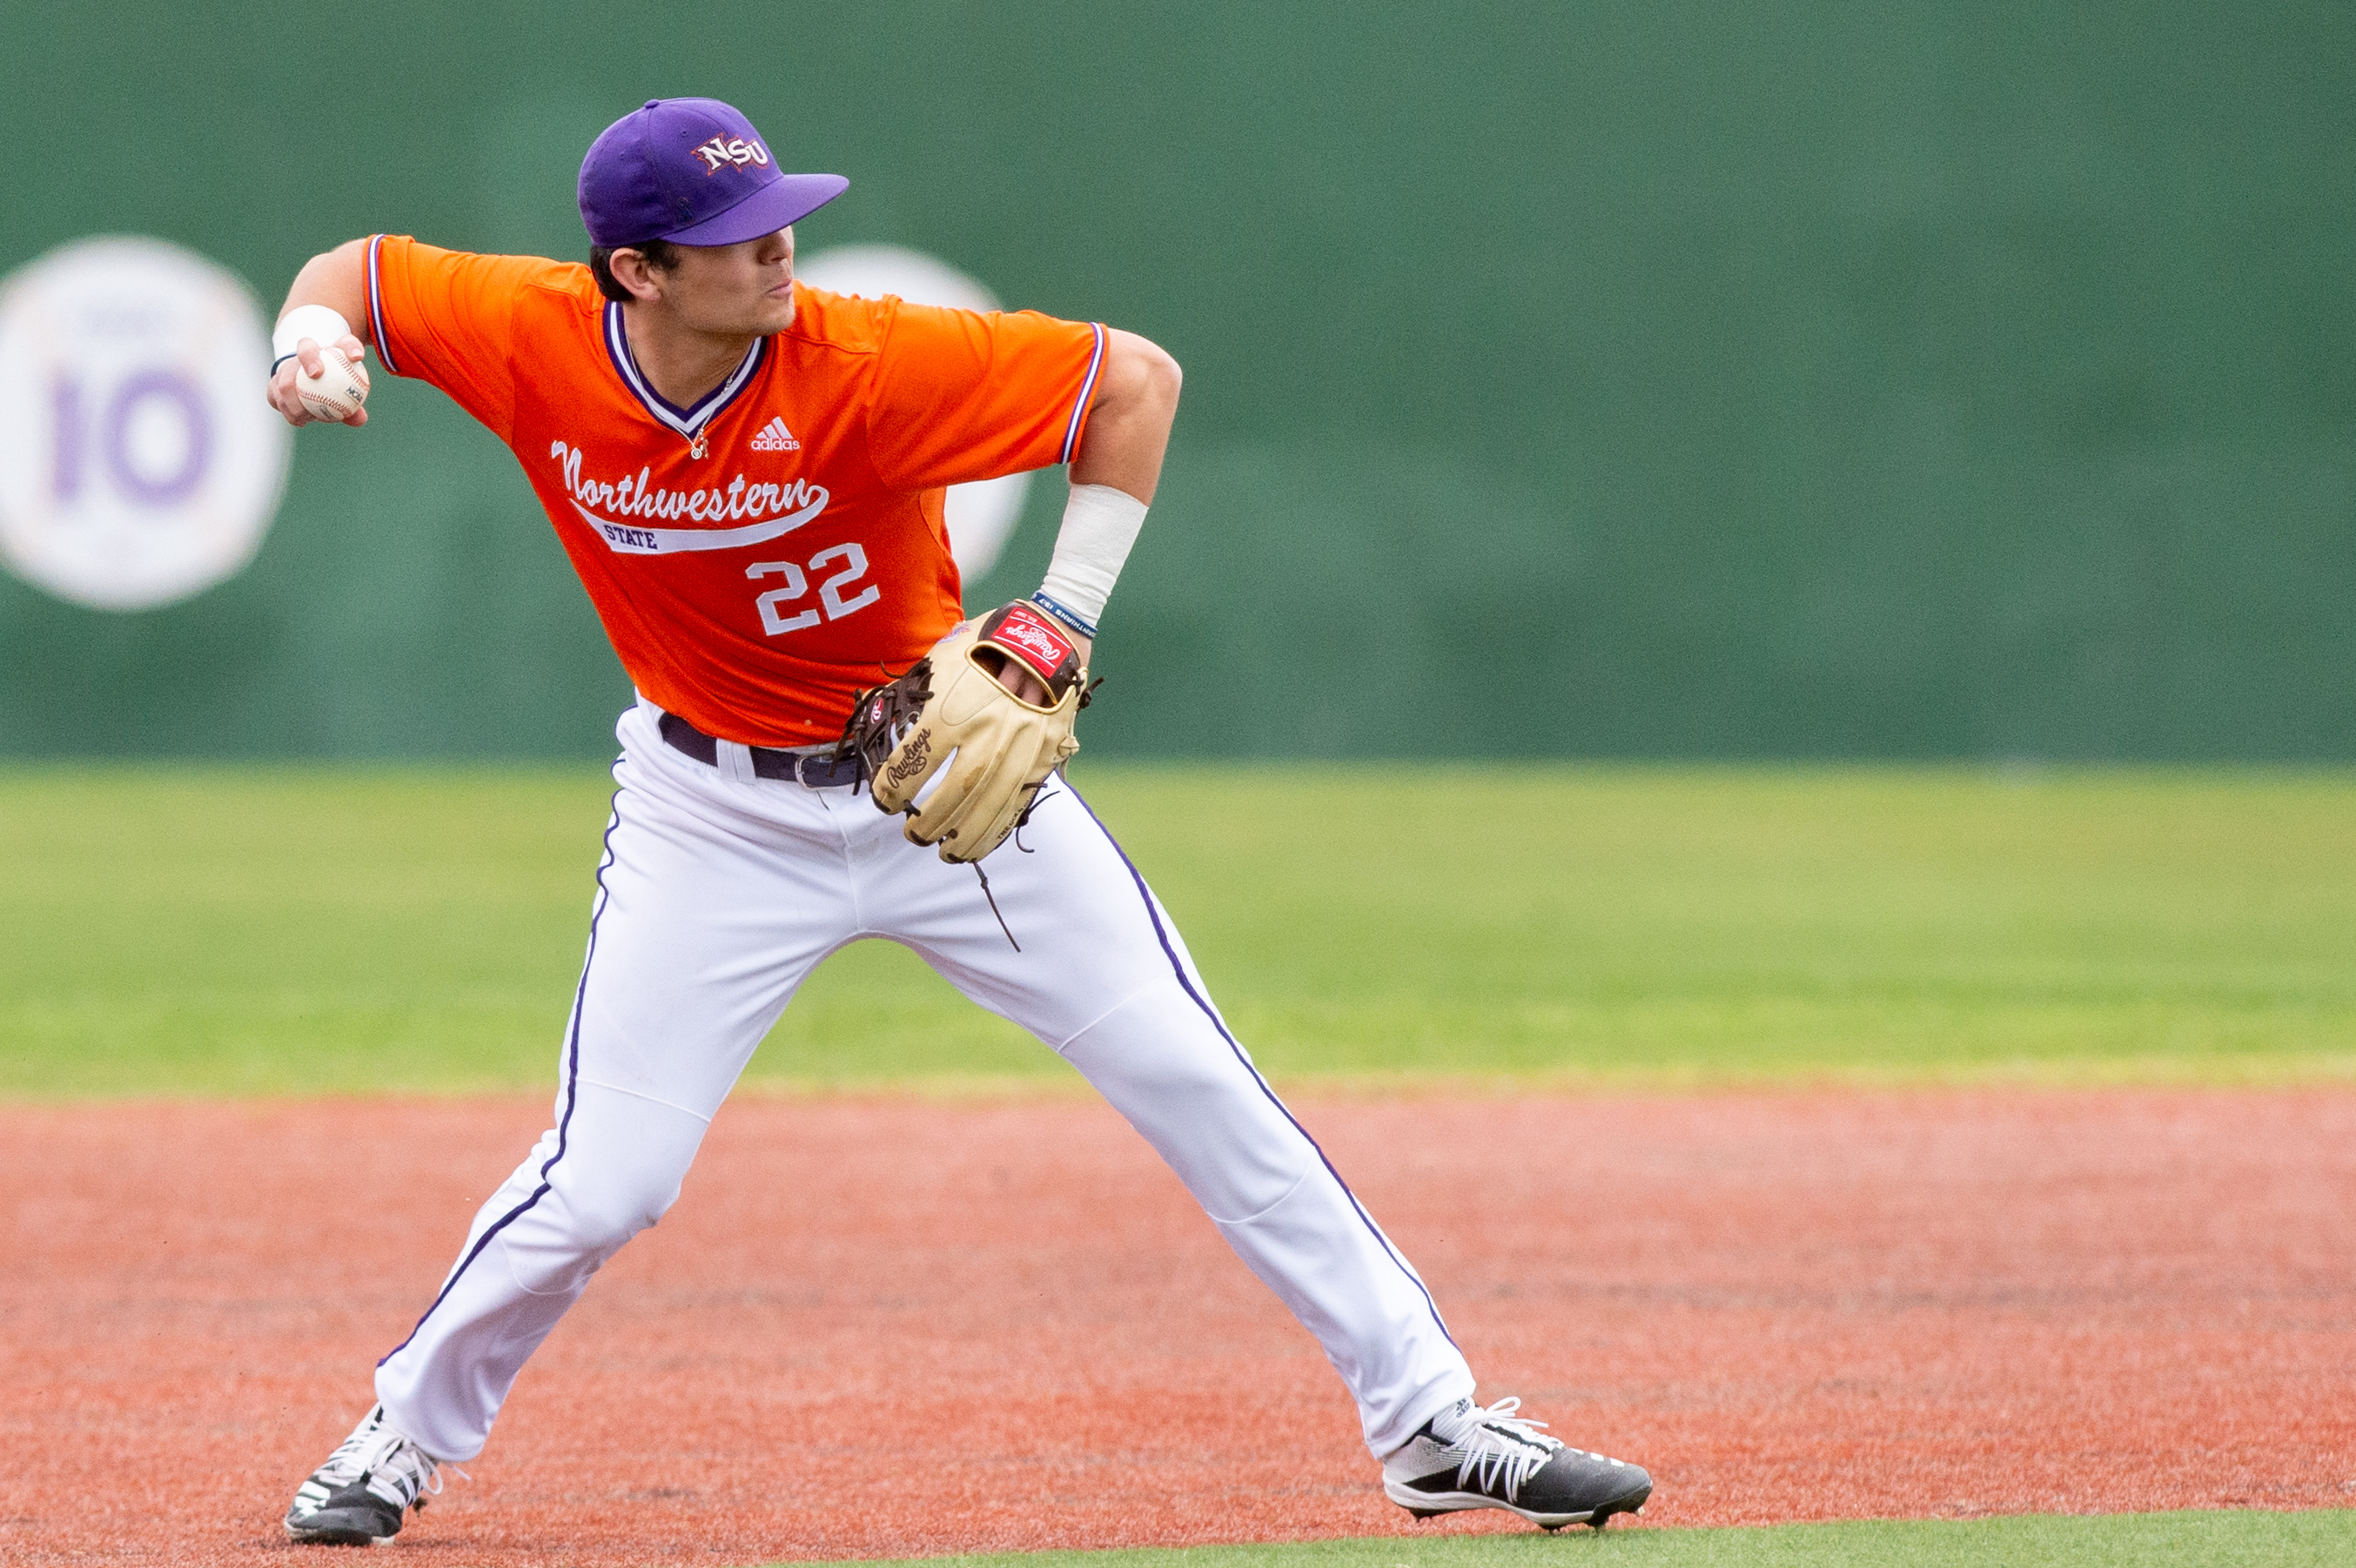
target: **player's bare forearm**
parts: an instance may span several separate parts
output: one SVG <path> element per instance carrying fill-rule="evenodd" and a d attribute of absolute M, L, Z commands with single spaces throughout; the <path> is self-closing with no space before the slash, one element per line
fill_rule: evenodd
<path fill-rule="evenodd" d="M 366 293 L 365 251 L 367 242 L 363 238 L 311 258 L 299 272 L 277 316 L 281 320 L 298 305 L 317 304 L 332 309 L 352 325 L 352 334 L 333 346 L 355 365 L 360 362 L 369 329 Z M 316 421 L 296 397 L 294 385 L 298 363 L 305 374 L 319 374 L 318 346 L 308 338 L 296 356 L 275 367 L 268 387 L 268 401 L 293 425 Z M 364 408 L 345 422 L 357 426 L 367 422 Z"/>
<path fill-rule="evenodd" d="M 1165 350 L 1136 334 L 1109 328 L 1107 336 L 1106 360 L 1079 452 L 1070 468 L 1073 485 L 1106 485 L 1149 504 L 1153 498 L 1180 397 L 1183 378 L 1179 365 Z"/>

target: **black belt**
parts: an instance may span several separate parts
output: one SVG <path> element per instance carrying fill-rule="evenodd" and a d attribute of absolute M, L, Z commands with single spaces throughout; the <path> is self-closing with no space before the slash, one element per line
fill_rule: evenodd
<path fill-rule="evenodd" d="M 862 763 L 856 753 L 838 759 L 831 752 L 802 752 L 748 746 L 755 777 L 777 781 L 797 781 L 812 789 L 857 784 L 864 776 Z M 678 715 L 665 711 L 659 719 L 659 731 L 664 741 L 672 748 L 707 765 L 718 766 L 718 741 Z"/>

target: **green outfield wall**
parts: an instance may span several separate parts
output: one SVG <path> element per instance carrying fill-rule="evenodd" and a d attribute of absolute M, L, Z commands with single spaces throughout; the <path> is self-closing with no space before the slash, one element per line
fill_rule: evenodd
<path fill-rule="evenodd" d="M 800 229 L 804 250 L 859 240 L 921 248 L 1018 304 L 1143 331 L 1185 364 L 1186 401 L 1160 500 L 1099 645 L 1110 683 L 1083 733 L 1103 754 L 1982 756 L 2356 759 L 2356 10 L 2335 4 L 1900 5 L 1678 0 L 1666 4 L 688 5 L 65 7 L 0 4 L 0 272 L 93 233 L 154 234 L 230 266 L 273 305 L 310 252 L 376 229 L 466 248 L 580 255 L 573 174 L 595 131 L 648 96 L 709 92 L 743 105 L 792 165 L 848 173 L 851 193 Z M 251 567 L 184 603 L 133 613 L 82 609 L 0 578 L 0 755 L 415 756 L 602 753 L 627 686 L 510 458 L 432 389 L 380 380 L 368 432 L 302 432 L 283 508 Z M 992 602 L 1036 585 L 1061 484 L 1033 485 L 1023 529 L 969 599 Z"/>

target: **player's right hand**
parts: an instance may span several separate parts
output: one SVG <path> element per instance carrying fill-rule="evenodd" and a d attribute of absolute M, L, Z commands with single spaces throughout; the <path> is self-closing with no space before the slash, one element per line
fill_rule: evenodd
<path fill-rule="evenodd" d="M 304 373 L 317 376 L 322 368 L 320 343 L 306 336 L 298 342 L 296 354 L 277 366 L 268 383 L 267 400 L 293 427 L 314 422 L 342 422 L 356 427 L 366 424 L 369 415 L 365 406 L 343 421 L 326 421 L 308 411 L 294 389 L 298 362 Z M 356 335 L 347 334 L 335 347 L 352 366 L 365 365 L 365 348 Z"/>

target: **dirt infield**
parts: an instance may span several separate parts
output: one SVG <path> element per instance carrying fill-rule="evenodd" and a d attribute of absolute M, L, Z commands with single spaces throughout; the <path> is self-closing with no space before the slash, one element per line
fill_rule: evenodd
<path fill-rule="evenodd" d="M 1650 1524 L 2219 1506 L 2339 1507 L 2356 1499 L 2356 1093 L 2053 1093 L 1307 1104 L 1301 1115 L 1430 1281 L 1490 1394 L 1518 1392 L 1561 1435 L 1647 1463 L 1659 1483 Z M 487 1453 L 403 1534 L 403 1562 L 474 1564 L 680 1563 L 1250 1540 L 1509 1526 L 1495 1516 L 1417 1528 L 1380 1499 L 1347 1402 L 1321 1358 L 1113 1115 L 1080 1100 L 987 1104 L 747 1099 L 724 1111 L 675 1211 L 612 1265 L 526 1373 Z M 428 1299 L 473 1208 L 541 1129 L 544 1103 L 491 1102 L 0 1110 L 0 1557 L 11 1562 L 289 1563 L 276 1526 L 286 1494 L 368 1403 L 367 1372 Z"/>

